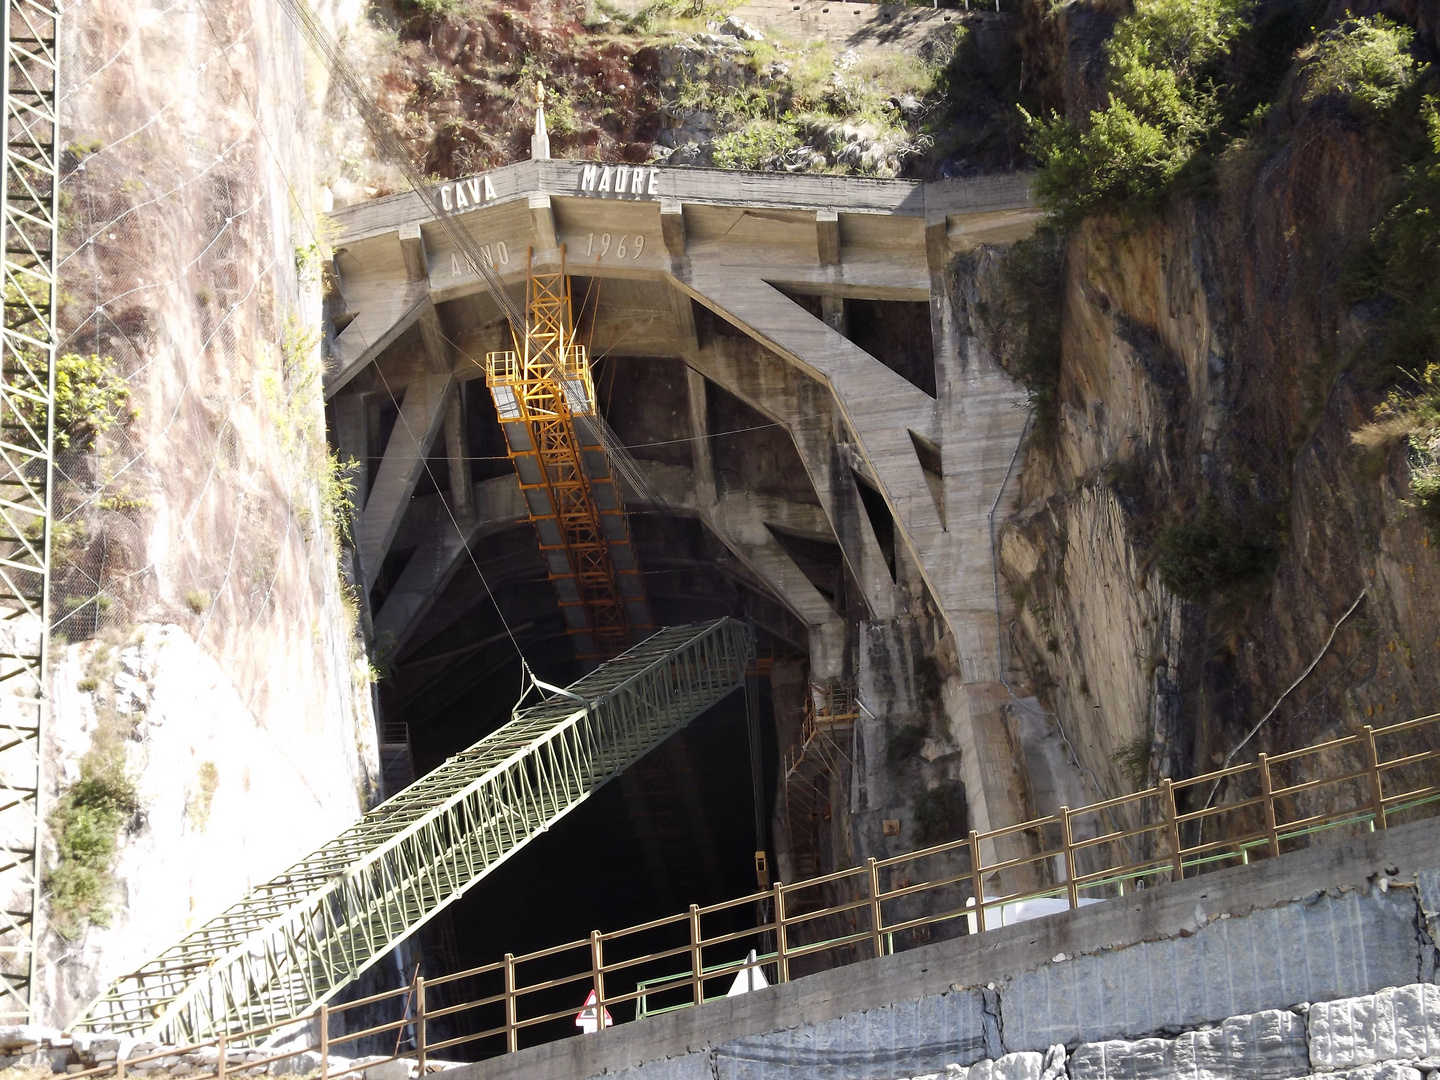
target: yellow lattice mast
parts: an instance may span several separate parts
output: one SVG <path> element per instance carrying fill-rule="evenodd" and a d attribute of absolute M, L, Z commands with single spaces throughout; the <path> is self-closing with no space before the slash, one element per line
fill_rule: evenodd
<path fill-rule="evenodd" d="M 570 280 L 564 269 L 562 246 L 560 270 L 538 274 L 527 260 L 525 337 L 515 339 L 515 350 L 486 354 L 487 380 L 549 572 L 580 659 L 599 660 L 615 656 L 652 629 L 622 501 L 606 455 L 587 349 L 575 340 Z"/>

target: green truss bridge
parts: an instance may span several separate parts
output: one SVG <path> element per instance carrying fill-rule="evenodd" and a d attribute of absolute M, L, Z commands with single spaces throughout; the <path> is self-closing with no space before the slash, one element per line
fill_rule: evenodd
<path fill-rule="evenodd" d="M 366 814 L 362 820 L 114 985 L 89 1008 L 74 1029 L 126 1033 L 165 1043 L 190 1043 L 303 1017 L 381 959 L 390 949 L 607 782 L 744 683 L 753 644 L 747 627 L 730 619 L 664 629 L 543 703 L 517 711 L 508 723 Z"/>

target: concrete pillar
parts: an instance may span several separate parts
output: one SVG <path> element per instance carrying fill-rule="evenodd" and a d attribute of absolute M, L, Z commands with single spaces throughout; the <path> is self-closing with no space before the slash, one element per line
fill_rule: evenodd
<path fill-rule="evenodd" d="M 716 500 L 716 490 L 713 449 L 708 424 L 708 397 L 706 378 L 693 368 L 687 366 L 686 371 L 688 398 L 689 424 L 692 440 L 691 444 L 697 502 L 703 507 L 712 507 Z"/>
<path fill-rule="evenodd" d="M 450 498 L 452 510 L 457 520 L 462 523 L 473 520 L 474 510 L 468 442 L 466 434 L 462 405 L 462 395 L 458 390 L 450 394 L 444 421 L 444 436 L 446 445 L 450 482 Z"/>
<path fill-rule="evenodd" d="M 425 456 L 440 430 L 448 402 L 455 388 L 453 376 L 417 370 L 406 387 L 397 420 L 386 447 L 359 525 L 358 548 L 367 593 L 373 586 L 425 464 Z"/>

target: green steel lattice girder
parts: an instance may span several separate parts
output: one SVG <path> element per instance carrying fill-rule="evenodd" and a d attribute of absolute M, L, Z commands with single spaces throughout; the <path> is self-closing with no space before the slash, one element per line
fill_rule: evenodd
<path fill-rule="evenodd" d="M 35 956 L 35 917 L 39 896 L 39 837 L 42 745 L 48 640 L 55 336 L 54 317 L 58 190 L 56 149 L 59 130 L 56 115 L 58 8 L 54 0 L 0 0 L 0 111 L 5 129 L 0 144 L 0 282 L 3 286 L 3 324 L 0 328 L 0 623 L 0 740 L 0 1025 L 32 1021 Z"/>
<path fill-rule="evenodd" d="M 114 985 L 87 1010 L 76 1029 L 125 1032 L 171 1044 L 208 1039 L 302 1016 L 331 997 L 489 871 L 674 732 L 743 684 L 751 646 L 749 631 L 732 619 L 664 629 L 575 683 L 569 690 L 589 704 L 561 697 L 519 711 L 510 722 L 371 811 L 357 824 Z"/>

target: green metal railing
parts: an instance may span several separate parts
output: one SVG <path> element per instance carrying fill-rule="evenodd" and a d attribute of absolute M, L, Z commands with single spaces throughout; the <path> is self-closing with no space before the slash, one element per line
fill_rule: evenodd
<path fill-rule="evenodd" d="M 743 683 L 753 643 L 747 628 L 731 619 L 664 629 L 542 704 L 520 710 L 509 723 L 391 798 L 332 841 L 115 984 L 87 1010 L 75 1029 L 129 1033 L 163 1042 L 188 1043 L 222 1034 L 235 1037 L 304 1015 L 328 1000 L 426 921 L 608 781 Z"/>

